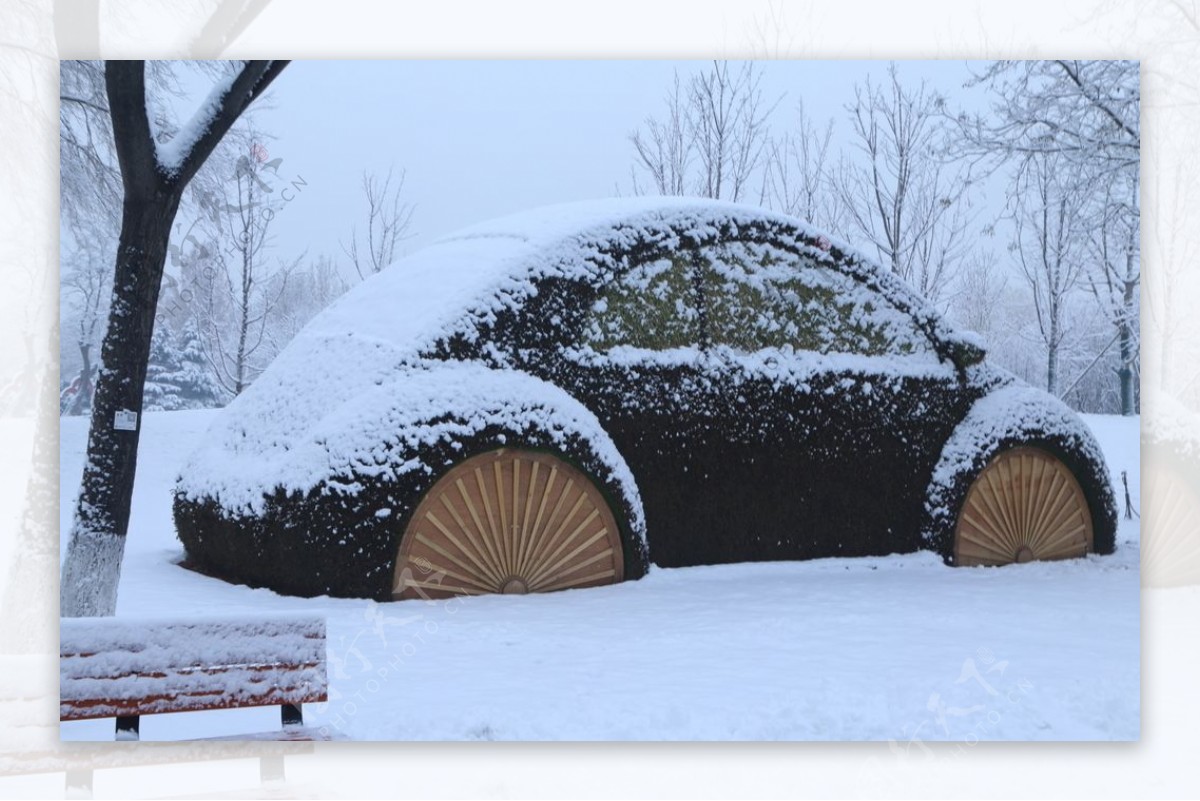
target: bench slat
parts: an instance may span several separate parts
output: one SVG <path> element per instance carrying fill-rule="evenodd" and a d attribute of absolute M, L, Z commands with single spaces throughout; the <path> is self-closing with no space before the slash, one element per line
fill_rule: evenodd
<path fill-rule="evenodd" d="M 280 617 L 255 620 L 242 619 L 159 621 L 104 618 L 62 620 L 60 650 L 60 720 L 74 720 L 241 707 L 320 702 L 327 699 L 324 619 L 307 617 Z"/>

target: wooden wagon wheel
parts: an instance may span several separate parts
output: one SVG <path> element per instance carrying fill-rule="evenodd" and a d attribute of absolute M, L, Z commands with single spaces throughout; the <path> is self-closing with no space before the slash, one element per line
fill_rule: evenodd
<path fill-rule="evenodd" d="M 604 585 L 623 581 L 623 550 L 615 518 L 598 489 L 584 473 L 551 454 L 513 449 L 502 449 L 470 457 L 438 480 L 417 507 L 401 541 L 392 593 L 394 599 L 433 598 L 494 593 L 519 594 Z"/>
<path fill-rule="evenodd" d="M 959 516 L 954 538 L 954 563 L 961 566 L 998 565 L 1035 560 L 1056 560 L 1083 556 L 1093 549 L 1093 526 L 1086 498 L 1078 482 L 1067 466 L 1048 452 L 1032 446 L 1021 446 L 1002 452 L 990 462 L 971 484 Z"/>

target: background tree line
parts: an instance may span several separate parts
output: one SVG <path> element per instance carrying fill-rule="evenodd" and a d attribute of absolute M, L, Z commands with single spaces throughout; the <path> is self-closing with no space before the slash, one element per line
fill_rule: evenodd
<path fill-rule="evenodd" d="M 632 189 L 637 194 L 691 195 L 755 203 L 806 219 L 877 258 L 957 323 L 986 336 L 992 360 L 1084 411 L 1134 414 L 1139 408 L 1140 205 L 1139 201 L 1140 97 L 1138 63 L 1115 61 L 1001 61 L 986 67 L 968 85 L 988 95 L 987 112 L 962 110 L 921 82 L 904 82 L 893 64 L 881 83 L 867 78 L 856 86 L 841 119 L 814 120 L 802 102 L 763 96 L 760 65 L 719 63 L 676 79 L 667 89 L 660 114 L 646 119 L 629 137 L 633 150 Z"/>
<path fill-rule="evenodd" d="M 308 320 L 354 283 L 392 262 L 408 233 L 415 208 L 403 198 L 404 172 L 379 176 L 364 171 L 361 224 L 348 220 L 344 254 L 282 254 L 273 237 L 272 222 L 309 186 L 303 176 L 272 150 L 273 134 L 260 128 L 253 107 L 240 116 L 187 186 L 174 222 L 155 320 L 144 398 L 147 412 L 222 406 L 246 388 Z M 60 410 L 65 414 L 89 413 L 99 362 L 97 355 L 109 313 L 123 193 L 105 87 L 103 61 L 63 61 L 61 68 L 60 99 L 61 183 Z M 222 62 L 148 62 L 146 76 L 148 92 L 161 100 L 184 96 L 180 80 L 189 70 L 211 81 L 221 77 Z M 157 142 L 169 141 L 178 133 L 175 121 L 160 108 L 150 121 Z"/>
<path fill-rule="evenodd" d="M 761 64 L 714 62 L 665 86 L 662 109 L 631 132 L 631 189 L 638 194 L 696 195 L 762 205 L 803 218 L 874 256 L 961 325 L 985 335 L 993 361 L 1084 411 L 1135 413 L 1139 407 L 1140 214 L 1138 168 L 1140 148 L 1138 64 L 1118 61 L 995 62 L 978 73 L 969 86 L 988 98 L 986 111 L 961 109 L 922 82 L 904 81 L 894 65 L 882 80 L 863 78 L 837 118 L 815 119 L 801 99 L 764 94 Z M 253 107 L 240 117 L 187 187 L 176 219 L 157 313 L 145 408 L 163 410 L 222 405 L 247 387 L 306 322 L 351 285 L 395 261 L 411 227 L 415 205 L 404 195 L 404 172 L 364 173 L 359 208 L 348 210 L 341 253 L 283 254 L 272 237 L 272 221 L 308 183 L 272 148 L 273 136 L 258 127 Z M 109 301 L 122 194 L 100 62 L 75 61 L 62 64 L 62 211 L 61 406 L 64 413 L 87 413 Z M 156 97 L 182 96 L 180 69 L 216 75 L 220 63 L 150 63 L 146 80 Z M 156 137 L 174 136 L 171 117 L 160 111 L 153 120 Z"/>

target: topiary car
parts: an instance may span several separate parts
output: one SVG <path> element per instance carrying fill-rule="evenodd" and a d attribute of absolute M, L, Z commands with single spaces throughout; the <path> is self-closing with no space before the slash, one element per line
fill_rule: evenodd
<path fill-rule="evenodd" d="M 795 219 L 743 206 L 701 200 L 654 198 L 567 205 L 498 220 L 449 237 L 360 284 L 313 320 L 251 387 L 225 409 L 181 474 L 173 506 L 177 529 L 192 564 L 210 574 L 291 594 L 401 598 L 545 591 L 607 584 L 643 576 L 650 562 L 664 566 L 878 554 L 933 549 L 952 565 L 988 565 L 1112 552 L 1116 514 L 1107 468 L 1085 424 L 1059 401 L 984 363 L 981 343 L 956 331 L 898 278 Z"/>

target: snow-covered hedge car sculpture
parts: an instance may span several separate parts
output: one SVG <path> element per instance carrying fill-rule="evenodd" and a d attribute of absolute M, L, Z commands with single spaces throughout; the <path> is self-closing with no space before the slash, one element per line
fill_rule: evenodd
<path fill-rule="evenodd" d="M 1112 552 L 1116 515 L 1107 469 L 1086 426 L 1060 402 L 985 364 L 980 343 L 953 330 L 899 279 L 795 219 L 733 204 L 658 198 L 565 205 L 484 224 L 443 240 L 359 285 L 316 318 L 253 385 L 224 411 L 182 473 L 175 497 L 175 523 L 192 565 L 214 575 L 291 594 L 400 598 L 543 591 L 600 585 L 641 577 L 648 567 L 880 554 L 933 548 L 952 565 L 988 565 Z"/>

